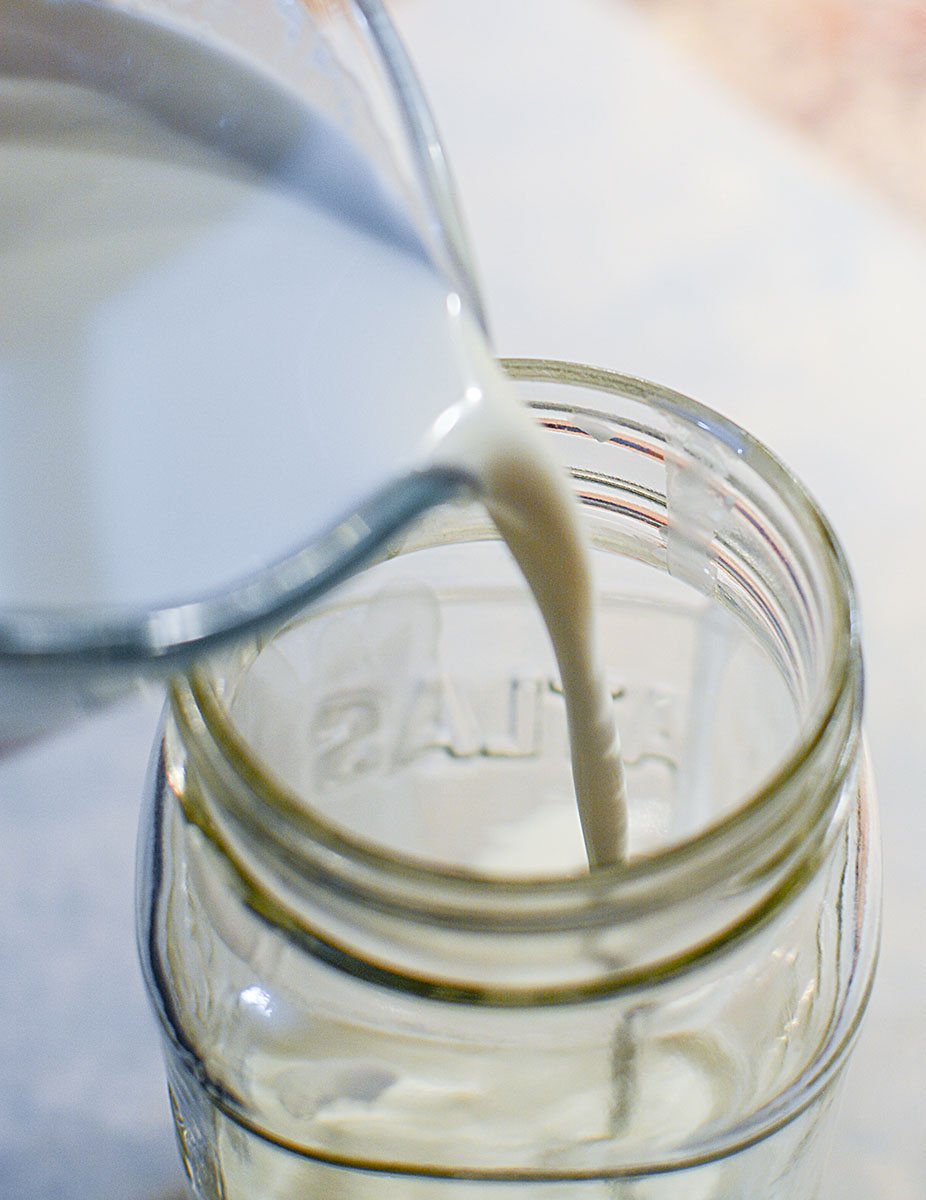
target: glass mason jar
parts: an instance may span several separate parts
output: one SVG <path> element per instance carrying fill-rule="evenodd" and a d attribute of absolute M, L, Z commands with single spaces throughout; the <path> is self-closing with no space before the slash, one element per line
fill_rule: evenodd
<path fill-rule="evenodd" d="M 391 546 L 376 565 L 281 630 L 196 670 L 173 687 L 152 775 L 139 864 L 139 930 L 147 984 L 161 1024 L 178 1140 L 194 1194 L 207 1200 L 772 1200 L 805 1200 L 817 1194 L 834 1100 L 870 992 L 878 939 L 878 835 L 860 727 L 861 663 L 851 579 L 828 526 L 800 484 L 745 432 L 688 399 L 636 379 L 564 364 L 515 361 L 505 365 L 573 475 L 599 572 L 601 639 L 628 771 L 630 860 L 589 874 L 583 866 L 559 681 L 539 617 L 482 507 L 470 499 L 435 509 Z"/>

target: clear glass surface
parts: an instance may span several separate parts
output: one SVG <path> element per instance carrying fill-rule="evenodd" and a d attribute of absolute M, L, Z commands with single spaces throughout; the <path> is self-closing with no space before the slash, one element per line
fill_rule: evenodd
<path fill-rule="evenodd" d="M 0 13 L 0 97 L 13 127 L 32 101 L 28 88 L 37 80 L 60 89 L 66 108 L 68 87 L 127 97 L 175 128 L 202 138 L 224 138 L 244 164 L 263 169 L 278 147 L 267 147 L 271 119 L 262 112 L 243 111 L 230 74 L 216 83 L 194 65 L 166 83 L 162 42 L 176 44 L 166 61 L 183 62 L 190 45 L 238 66 L 243 79 L 261 78 L 271 112 L 293 102 L 310 106 L 367 163 L 435 266 L 478 321 L 484 320 L 447 166 L 436 130 L 401 44 L 378 0 L 330 0 L 322 4 L 278 5 L 266 0 L 242 3 L 175 0 L 82 0 L 65 6 L 9 0 Z M 0 605 L 0 750 L 61 724 L 124 693 L 141 675 L 163 677 L 216 646 L 304 604 L 348 573 L 403 523 L 460 486 L 440 471 L 408 478 L 407 464 L 390 463 L 384 449 L 376 481 L 329 495 L 330 511 L 307 514 L 302 544 L 267 545 L 259 556 L 244 552 L 229 585 L 186 596 L 176 580 L 165 577 L 157 594 L 130 604 Z M 102 475 L 94 447 L 124 437 L 118 461 L 132 460 L 135 423 L 123 429 L 117 416 L 95 429 L 97 413 L 62 414 L 51 402 L 34 439 L 35 460 L 30 459 L 32 433 L 20 431 L 6 486 L 14 488 L 18 469 L 29 482 L 44 479 L 50 496 L 59 475 L 79 477 L 87 461 Z M 0 366 L 15 401 L 20 307 L 11 303 L 0 317 Z M 128 210 L 120 269 L 144 271 L 152 216 L 143 210 L 136 227 Z M 107 370 L 96 362 L 90 335 L 81 343 L 75 332 L 76 349 L 57 345 L 48 355 L 50 377 L 71 352 L 75 377 Z M 48 558 L 49 597 L 57 577 L 94 559 L 95 538 L 73 536 L 66 544 L 74 563 Z M 0 203 L 12 223 L 21 201 L 15 178 L 0 185 Z M 89 216 L 82 254 L 96 254 L 105 240 Z M 158 562 L 164 548 L 147 545 L 139 532 L 137 552 L 144 562 Z M 342 406 L 357 405 L 356 424 L 377 397 L 346 396 Z M 410 415 L 417 438 L 438 413 Z M 197 426 L 193 418 L 174 433 L 179 447 Z M 159 35 L 131 41 L 144 22 Z M 44 541 L 14 530 L 14 545 Z M 101 172 L 108 185 L 118 192 L 117 172 Z M 333 203 L 347 203 L 343 185 Z M 169 360 L 176 348 L 166 344 L 162 355 Z M 41 514 L 29 518 L 41 534 Z M 14 512 L 15 490 L 4 502 Z"/>
<path fill-rule="evenodd" d="M 151 783 L 139 878 L 140 937 L 149 991 L 162 1024 L 175 1122 L 193 1193 L 204 1200 L 296 1197 L 577 1200 L 811 1200 L 817 1194 L 838 1087 L 870 990 L 878 937 L 878 835 L 860 732 L 860 663 L 850 579 L 827 526 L 798 484 L 746 434 L 683 398 L 634 380 L 559 364 L 508 364 L 571 470 L 596 550 L 606 665 L 624 744 L 630 797 L 630 862 L 589 875 L 583 869 L 558 682 L 539 619 L 478 506 L 435 509 L 346 591 L 176 687 Z"/>

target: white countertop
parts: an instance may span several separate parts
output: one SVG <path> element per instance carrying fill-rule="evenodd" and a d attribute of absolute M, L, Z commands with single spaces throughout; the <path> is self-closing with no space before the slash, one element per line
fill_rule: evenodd
<path fill-rule="evenodd" d="M 623 0 L 397 0 L 391 5 L 425 82 L 456 173 L 500 354 L 570 358 L 649 377 L 694 396 L 738 421 L 773 447 L 816 493 L 845 544 L 859 584 L 868 666 L 867 726 L 881 798 L 885 860 L 885 927 L 879 984 L 848 1081 L 823 1200 L 921 1200 L 926 1193 L 926 1147 L 918 1105 L 926 1067 L 926 954 L 919 933 L 926 888 L 918 858 L 926 833 L 926 810 L 917 793 L 926 772 L 926 690 L 920 684 L 926 657 L 926 572 L 918 552 L 926 536 L 924 368 L 926 364 L 926 241 L 920 231 L 827 165 L 806 145 L 754 113 L 674 51 Z M 0 764 L 0 1065 L 0 1195 L 23 1200 L 165 1200 L 180 1188 L 155 1032 L 144 1003 L 135 958 L 131 913 L 135 818 L 160 701 L 149 695 Z"/>

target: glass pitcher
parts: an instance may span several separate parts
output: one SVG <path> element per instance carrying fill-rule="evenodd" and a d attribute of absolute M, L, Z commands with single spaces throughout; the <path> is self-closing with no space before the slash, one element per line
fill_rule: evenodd
<path fill-rule="evenodd" d="M 484 318 L 441 144 L 406 56 L 378 0 L 328 0 L 303 5 L 166 0 L 5 0 L 0 9 L 0 103 L 3 107 L 0 259 L 6 291 L 0 315 L 0 435 L 6 448 L 0 527 L 0 748 L 28 739 L 120 694 L 141 676 L 165 676 L 216 645 L 291 611 L 357 567 L 395 529 L 460 486 L 447 472 L 417 470 L 407 455 L 440 411 L 433 396 L 403 396 L 383 422 L 383 398 L 359 389 L 307 402 L 294 434 L 277 436 L 276 454 L 304 438 L 306 478 L 324 461 L 331 481 L 293 505 L 262 498 L 248 475 L 246 455 L 274 425 L 273 391 L 227 399 L 223 390 L 235 387 L 240 346 L 261 311 L 244 255 L 226 282 L 221 261 L 201 298 L 176 266 L 171 238 L 206 246 L 221 222 L 210 212 L 194 230 L 201 177 L 232 166 L 235 177 L 273 177 L 281 190 L 299 188 L 299 171 L 314 172 L 312 203 L 356 225 L 371 246 L 397 245 L 433 272 L 483 329 Z M 189 587 L 174 576 L 170 546 L 224 481 L 218 447 L 223 446 L 249 500 L 229 522 L 264 514 L 249 533 L 218 522 L 197 548 L 206 557 L 211 542 L 228 541 L 221 571 L 193 573 Z M 116 524 L 143 587 L 109 595 L 106 584 L 58 591 L 68 572 L 88 573 L 107 546 L 103 523 Z M 206 343 L 222 304 L 230 308 L 216 341 L 226 372 L 175 408 L 160 409 L 184 385 L 180 366 L 187 342 Z M 197 455 L 212 470 L 178 507 L 171 527 L 149 536 L 145 520 L 172 497 L 173 472 L 198 473 Z M 188 166 L 187 195 L 164 192 L 157 171 L 171 155 Z M 320 311 L 300 297 L 288 327 L 291 344 L 307 340 Z M 370 451 L 363 462 L 338 450 L 371 422 Z M 295 506 L 299 521 L 270 531 L 270 516 Z M 262 349 L 270 373 L 293 355 Z M 290 270 L 282 233 L 272 271 Z M 131 110 L 145 115 L 145 131 L 127 133 Z M 313 128 L 299 131 L 299 106 L 312 113 Z M 103 493 L 119 471 L 126 475 L 122 492 Z M 129 176 L 126 161 L 143 163 L 144 177 Z M 328 430 L 323 452 L 317 446 L 320 423 Z M 146 464 L 132 480 L 133 458 Z M 273 472 L 260 485 L 272 493 Z"/>

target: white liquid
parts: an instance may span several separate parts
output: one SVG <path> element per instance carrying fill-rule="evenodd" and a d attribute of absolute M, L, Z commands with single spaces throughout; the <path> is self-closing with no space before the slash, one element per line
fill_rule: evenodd
<path fill-rule="evenodd" d="M 563 678 L 583 832 L 592 866 L 621 858 L 624 840 L 623 774 L 607 692 L 595 661 L 592 585 L 573 498 L 536 428 L 512 398 L 395 204 L 365 162 L 326 122 L 249 69 L 146 21 L 87 5 L 11 0 L 0 18 L 0 607 L 153 606 L 213 594 L 310 541 L 392 481 L 431 464 L 453 462 L 479 481 L 493 517 L 528 580 L 549 628 Z"/>

